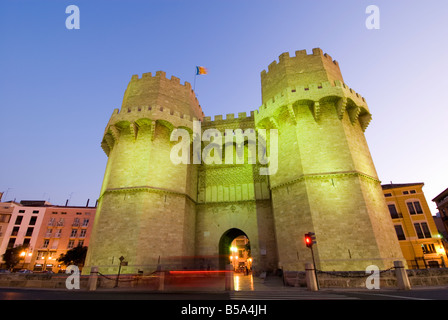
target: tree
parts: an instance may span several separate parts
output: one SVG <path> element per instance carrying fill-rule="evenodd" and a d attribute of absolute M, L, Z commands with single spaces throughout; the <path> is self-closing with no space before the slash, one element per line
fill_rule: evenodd
<path fill-rule="evenodd" d="M 87 247 L 78 245 L 78 246 L 72 249 L 68 250 L 65 254 L 61 254 L 57 261 L 60 262 L 66 266 L 71 265 L 83 266 L 86 256 L 87 252 Z"/>
<path fill-rule="evenodd" d="M 5 260 L 6 267 L 8 270 L 12 270 L 20 261 L 22 259 L 20 255 L 21 252 L 27 248 L 26 246 L 20 245 L 13 248 L 7 248 L 5 252 L 2 256 L 4 262 Z"/>

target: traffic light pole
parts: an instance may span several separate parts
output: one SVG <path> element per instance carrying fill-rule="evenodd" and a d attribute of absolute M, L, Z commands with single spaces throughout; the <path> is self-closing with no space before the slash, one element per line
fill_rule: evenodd
<path fill-rule="evenodd" d="M 314 269 L 314 270 L 316 281 L 318 291 L 320 289 L 319 284 L 317 273 L 317 268 L 315 262 L 313 247 L 311 246 L 310 246 L 312 257 Z"/>
<path fill-rule="evenodd" d="M 305 243 L 307 247 L 311 249 L 312 259 L 314 268 L 314 272 L 317 285 L 317 289 L 319 290 L 319 286 L 315 261 L 313 247 L 314 244 L 317 244 L 317 242 L 315 238 L 315 233 L 313 232 L 307 232 L 309 233 L 305 234 Z"/>

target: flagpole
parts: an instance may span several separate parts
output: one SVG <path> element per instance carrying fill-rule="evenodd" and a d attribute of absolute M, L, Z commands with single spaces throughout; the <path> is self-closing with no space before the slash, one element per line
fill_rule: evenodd
<path fill-rule="evenodd" d="M 195 91 L 195 87 L 196 81 L 197 72 L 196 71 L 194 78 L 194 82 L 193 91 Z"/>

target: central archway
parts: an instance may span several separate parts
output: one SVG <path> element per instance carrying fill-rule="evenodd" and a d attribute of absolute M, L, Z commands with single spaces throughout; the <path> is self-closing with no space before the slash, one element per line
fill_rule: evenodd
<path fill-rule="evenodd" d="M 219 243 L 219 270 L 223 270 L 227 267 L 225 266 L 231 263 L 230 258 L 231 253 L 230 248 L 233 240 L 238 237 L 243 236 L 249 239 L 249 237 L 241 230 L 236 228 L 232 228 L 228 230 L 221 236 Z"/>

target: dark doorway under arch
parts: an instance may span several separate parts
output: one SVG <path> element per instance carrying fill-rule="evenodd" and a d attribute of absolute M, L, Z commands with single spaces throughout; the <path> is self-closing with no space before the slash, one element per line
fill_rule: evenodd
<path fill-rule="evenodd" d="M 231 244 L 234 239 L 240 236 L 245 236 L 247 239 L 248 237 L 242 230 L 235 228 L 234 228 L 227 230 L 221 237 L 219 243 L 219 269 L 223 271 L 226 267 L 226 265 L 230 264 L 230 253 L 231 255 L 230 248 Z"/>

